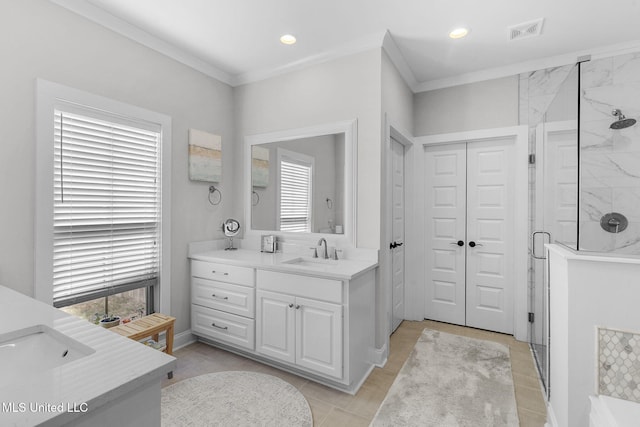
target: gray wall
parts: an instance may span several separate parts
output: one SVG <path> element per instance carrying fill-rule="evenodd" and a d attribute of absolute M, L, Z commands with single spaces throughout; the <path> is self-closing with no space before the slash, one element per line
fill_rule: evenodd
<path fill-rule="evenodd" d="M 390 193 L 388 185 L 388 161 L 387 156 L 389 147 L 388 130 L 383 128 L 381 138 L 383 142 L 381 149 L 382 154 L 381 189 L 381 204 L 379 208 L 381 215 L 381 237 L 379 259 L 379 296 L 376 302 L 376 312 L 381 313 L 377 318 L 377 339 L 376 344 L 378 348 L 382 347 L 390 334 L 390 328 L 392 304 L 392 257 L 388 247 L 391 238 L 390 219 Z M 406 137 L 410 139 L 413 126 L 413 94 L 392 62 L 383 49 L 381 65 L 382 115 L 386 117 L 386 125 L 393 126 Z M 412 230 L 409 220 L 411 216 L 411 205 L 409 201 L 412 197 L 405 197 L 405 230 Z M 410 171 L 405 170 L 405 194 L 411 194 L 411 180 Z M 413 154 L 413 148 L 408 148 L 405 155 L 405 164 L 410 162 L 410 158 Z M 406 246 L 405 257 L 412 252 L 410 246 Z M 409 288 L 408 279 L 405 275 L 405 293 Z M 409 239 L 406 233 L 405 243 Z"/>
<path fill-rule="evenodd" d="M 382 49 L 381 74 L 381 80 L 382 112 L 387 115 L 387 121 L 394 126 L 407 133 L 409 137 L 413 131 L 414 112 L 414 94 L 405 82 L 403 78 L 385 51 Z"/>
<path fill-rule="evenodd" d="M 380 116 L 381 106 L 380 83 L 380 49 L 375 49 L 265 80 L 236 87 L 234 91 L 238 140 L 242 140 L 244 136 L 304 127 L 354 119 L 358 120 L 357 154 L 358 158 L 357 175 L 358 188 L 357 195 L 357 247 L 378 249 L 380 232 L 380 135 L 381 123 Z M 237 194 L 244 194 L 242 158 L 245 144 L 237 144 L 236 149 L 235 176 Z M 237 198 L 235 209 L 238 213 L 243 212 L 243 198 Z"/>
<path fill-rule="evenodd" d="M 36 0 L 4 1 L 0 7 L 0 26 L 5 36 L 0 41 L 3 63 L 0 69 L 0 170 L 2 174 L 0 181 L 0 283 L 29 296 L 33 295 L 34 255 L 35 103 L 35 78 L 41 78 L 169 115 L 173 119 L 172 177 L 171 314 L 177 317 L 176 333 L 189 329 L 190 298 L 187 253 L 187 242 L 223 237 L 219 229 L 222 219 L 230 215 L 232 203 L 231 179 L 234 150 L 229 146 L 233 144 L 232 88 L 70 12 L 48 1 Z M 216 207 L 210 205 L 207 199 L 208 184 L 188 181 L 187 134 L 190 127 L 222 135 L 223 144 L 223 164 L 222 202 Z"/>
<path fill-rule="evenodd" d="M 518 75 L 419 93 L 414 95 L 414 136 L 420 136 L 492 128 L 514 126 L 518 125 Z"/>

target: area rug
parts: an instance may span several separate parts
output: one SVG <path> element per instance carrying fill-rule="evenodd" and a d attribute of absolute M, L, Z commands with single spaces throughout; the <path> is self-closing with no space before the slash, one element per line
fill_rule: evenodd
<path fill-rule="evenodd" d="M 162 426 L 278 426 L 313 426 L 313 421 L 310 408 L 304 396 L 292 385 L 274 376 L 252 372 L 238 371 L 227 371 L 202 375 L 184 380 L 162 389 Z"/>
<path fill-rule="evenodd" d="M 458 427 L 501 426 L 519 426 L 508 347 L 501 344 L 425 329 L 395 380 L 371 424 L 373 426 L 454 426 Z"/>

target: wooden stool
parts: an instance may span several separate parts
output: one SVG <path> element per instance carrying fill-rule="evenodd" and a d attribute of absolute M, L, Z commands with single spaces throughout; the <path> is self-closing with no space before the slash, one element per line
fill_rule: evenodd
<path fill-rule="evenodd" d="M 174 324 L 176 318 L 159 313 L 155 313 L 132 321 L 131 322 L 110 328 L 109 330 L 131 339 L 138 341 L 142 339 L 150 337 L 158 343 L 159 338 L 159 333 L 165 332 L 166 338 L 166 346 L 162 351 L 169 355 L 172 355 L 174 332 Z M 167 375 L 170 380 L 173 376 L 173 371 Z"/>

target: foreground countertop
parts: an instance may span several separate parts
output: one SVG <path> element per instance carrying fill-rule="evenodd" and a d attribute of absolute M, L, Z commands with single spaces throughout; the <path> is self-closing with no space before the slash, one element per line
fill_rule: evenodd
<path fill-rule="evenodd" d="M 39 424 L 55 426 L 67 424 L 83 413 L 66 411 L 75 407 L 93 411 L 152 381 L 156 381 L 175 369 L 175 358 L 83 320 L 5 287 L 0 286 L 0 335 L 37 325 L 45 325 L 95 350 L 92 354 L 52 369 L 24 376 L 19 383 L 6 383 L 0 377 L 0 400 L 5 406 L 0 409 L 0 425 L 30 426 Z M 30 405 L 40 405 L 40 410 L 30 411 Z M 61 413 L 57 411 L 60 407 L 67 408 Z M 9 410 L 9 404 L 13 404 L 14 410 Z M 24 411 L 19 410 L 22 403 Z"/>
<path fill-rule="evenodd" d="M 377 261 L 342 259 L 336 261 L 330 260 L 319 260 L 313 267 L 286 263 L 301 256 L 294 253 L 263 253 L 255 250 L 239 249 L 234 251 L 218 250 L 213 250 L 194 253 L 189 256 L 194 260 L 220 263 L 276 271 L 343 280 L 350 280 L 377 267 Z"/>

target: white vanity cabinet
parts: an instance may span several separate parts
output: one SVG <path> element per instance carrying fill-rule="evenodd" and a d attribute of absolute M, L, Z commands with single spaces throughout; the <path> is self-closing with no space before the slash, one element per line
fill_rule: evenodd
<path fill-rule="evenodd" d="M 253 350 L 255 346 L 255 289 L 254 282 L 255 270 L 252 268 L 235 266 L 196 260 L 191 260 L 191 284 L 192 306 L 191 315 L 192 333 L 201 336 L 230 344 L 240 348 Z"/>
<path fill-rule="evenodd" d="M 232 252 L 217 250 L 191 255 L 192 333 L 206 342 L 349 393 L 356 393 L 375 365 L 375 262 L 342 260 L 310 267 L 291 265 L 288 261 L 297 257 L 285 254 L 266 254 L 241 249 Z"/>
<path fill-rule="evenodd" d="M 306 368 L 336 378 L 342 378 L 342 305 L 281 293 L 257 290 L 256 337 L 256 351 L 261 354 Z"/>

